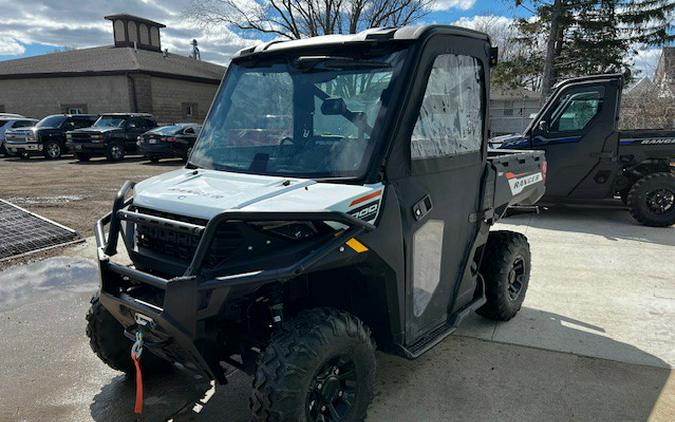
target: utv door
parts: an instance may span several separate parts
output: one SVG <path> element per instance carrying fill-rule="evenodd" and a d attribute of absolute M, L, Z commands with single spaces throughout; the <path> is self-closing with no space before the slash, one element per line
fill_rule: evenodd
<path fill-rule="evenodd" d="M 591 81 L 573 82 L 560 88 L 533 125 L 531 134 L 532 148 L 545 150 L 548 166 L 546 197 L 593 198 L 603 197 L 610 194 L 612 178 L 617 166 L 616 159 L 618 144 L 618 133 L 616 129 L 618 104 L 621 87 L 621 79 L 616 77 Z"/>
<path fill-rule="evenodd" d="M 396 142 L 399 156 L 395 150 L 391 161 L 408 164 L 404 176 L 390 179 L 399 199 L 406 257 L 406 344 L 414 348 L 425 342 L 424 338 L 445 325 L 453 308 L 457 310 L 458 290 L 476 228 L 473 215 L 478 209 L 481 176 L 484 169 L 485 155 L 484 148 L 487 60 L 482 41 L 439 35 L 432 38 L 424 48 L 413 83 L 412 92 Z"/>

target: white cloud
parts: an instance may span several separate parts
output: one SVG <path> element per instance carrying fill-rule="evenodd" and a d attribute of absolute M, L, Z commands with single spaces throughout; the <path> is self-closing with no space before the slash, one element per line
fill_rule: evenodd
<path fill-rule="evenodd" d="M 25 47 L 22 45 L 15 39 L 11 37 L 4 36 L 0 36 L 0 55 L 10 55 L 10 56 L 23 54 L 25 51 Z"/>
<path fill-rule="evenodd" d="M 463 10 L 469 10 L 475 5 L 476 1 L 474 0 L 436 0 L 431 4 L 430 9 L 434 11 L 442 11 L 449 10 L 455 8 Z"/>
<path fill-rule="evenodd" d="M 2 10 L 2 24 L 0 24 L 0 55 L 22 55 L 25 51 L 25 45 L 35 43 L 61 47 L 84 48 L 94 46 L 109 45 L 113 44 L 112 23 L 102 19 L 107 14 L 128 13 L 163 23 L 168 26 L 161 31 L 162 46 L 177 54 L 187 55 L 191 49 L 190 43 L 193 38 L 198 40 L 203 59 L 226 65 L 231 54 L 239 49 L 257 43 L 255 39 L 251 40 L 242 38 L 231 31 L 220 27 L 218 31 L 210 31 L 189 22 L 181 15 L 190 6 L 190 0 L 141 0 L 134 1 L 122 0 L 88 0 L 85 7 L 74 7 L 71 0 L 0 0 L 0 10 Z"/>

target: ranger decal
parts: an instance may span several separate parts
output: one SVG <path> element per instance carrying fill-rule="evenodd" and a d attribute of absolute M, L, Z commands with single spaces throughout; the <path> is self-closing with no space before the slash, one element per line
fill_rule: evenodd
<path fill-rule="evenodd" d="M 517 174 L 510 172 L 506 172 L 505 176 L 508 180 L 511 191 L 513 195 L 518 194 L 524 190 L 524 188 L 533 184 L 543 181 L 543 176 L 541 172 L 539 172 L 532 174 Z"/>

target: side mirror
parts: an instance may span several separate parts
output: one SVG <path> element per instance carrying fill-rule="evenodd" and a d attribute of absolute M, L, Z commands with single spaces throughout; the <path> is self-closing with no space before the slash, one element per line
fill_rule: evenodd
<path fill-rule="evenodd" d="M 336 98 L 329 98 L 325 99 L 321 106 L 321 110 L 322 114 L 327 115 L 342 115 L 346 114 L 348 110 L 347 106 L 345 102 L 342 98 L 338 97 Z"/>
<path fill-rule="evenodd" d="M 544 121 L 545 120 L 540 120 L 538 123 L 538 130 L 542 132 L 546 132 L 550 129 L 549 128 L 548 122 Z"/>

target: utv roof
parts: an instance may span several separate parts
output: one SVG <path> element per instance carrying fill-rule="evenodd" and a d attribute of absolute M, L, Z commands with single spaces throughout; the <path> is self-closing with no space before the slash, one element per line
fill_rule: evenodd
<path fill-rule="evenodd" d="M 383 28 L 373 28 L 354 34 L 327 35 L 295 40 L 275 40 L 239 50 L 232 59 L 268 52 L 280 52 L 286 50 L 298 49 L 326 45 L 341 45 L 363 43 L 406 41 L 421 39 L 433 34 L 439 34 L 456 35 L 483 40 L 490 42 L 488 35 L 471 29 L 448 25 L 424 25 L 420 26 L 391 27 Z"/>
<path fill-rule="evenodd" d="M 557 89 L 561 86 L 574 83 L 584 82 L 588 82 L 601 80 L 614 79 L 623 79 L 623 75 L 619 73 L 614 73 L 612 74 L 599 74 L 583 76 L 565 79 L 557 83 L 553 87 L 553 89 Z"/>

